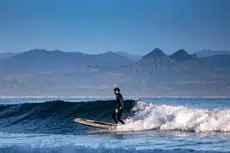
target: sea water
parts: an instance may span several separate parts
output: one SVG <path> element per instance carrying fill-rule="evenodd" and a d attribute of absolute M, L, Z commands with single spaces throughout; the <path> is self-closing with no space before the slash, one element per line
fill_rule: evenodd
<path fill-rule="evenodd" d="M 121 152 L 125 153 L 134 152 L 170 152 L 174 153 L 195 152 L 230 152 L 230 99 L 217 98 L 213 99 L 173 98 L 146 98 L 139 101 L 135 101 L 129 100 L 124 102 L 125 108 L 123 117 L 127 125 L 119 125 L 117 129 L 113 131 L 108 131 L 85 126 L 73 122 L 73 118 L 80 117 L 108 122 L 112 122 L 111 115 L 115 106 L 115 100 L 109 100 L 81 99 L 65 99 L 60 100 L 53 98 L 52 99 L 44 98 L 30 99 L 28 98 L 14 99 L 5 98 L 0 100 L 0 153 L 70 153 L 81 152 L 94 153 Z"/>

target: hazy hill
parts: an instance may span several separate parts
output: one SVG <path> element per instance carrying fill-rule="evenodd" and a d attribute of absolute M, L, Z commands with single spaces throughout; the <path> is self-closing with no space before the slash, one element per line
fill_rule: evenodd
<path fill-rule="evenodd" d="M 118 53 L 120 55 L 128 58 L 135 61 L 139 60 L 143 57 L 140 55 L 132 54 L 125 52 L 115 52 Z"/>
<path fill-rule="evenodd" d="M 200 58 L 200 61 L 205 65 L 212 68 L 226 68 L 230 69 L 230 55 L 216 55 L 212 56 L 204 57 Z"/>
<path fill-rule="evenodd" d="M 0 59 L 2 59 L 10 57 L 16 55 L 16 53 L 13 53 L 10 52 L 6 53 L 0 53 Z"/>
<path fill-rule="evenodd" d="M 36 72 L 43 71 L 51 71 L 55 70 L 57 71 L 61 69 L 73 69 L 86 68 L 109 69 L 114 69 L 122 65 L 126 65 L 131 63 L 132 61 L 129 59 L 113 52 L 108 52 L 101 54 L 93 55 L 85 54 L 78 52 L 64 52 L 56 50 L 54 51 L 49 51 L 42 49 L 36 49 L 28 51 L 27 51 L 5 59 L 0 60 L 0 70 L 7 72 L 25 72 L 38 71 Z"/>
<path fill-rule="evenodd" d="M 170 54 L 170 58 L 171 58 L 176 61 L 184 61 L 195 57 L 187 53 L 184 49 L 181 49 L 177 51 L 171 55 Z"/>
<path fill-rule="evenodd" d="M 206 49 L 207 50 L 202 50 L 195 53 L 196 56 L 199 57 L 207 57 L 217 55 L 230 55 L 230 51 L 218 51 Z"/>
<path fill-rule="evenodd" d="M 157 48 L 151 52 L 146 55 L 140 60 L 138 61 L 130 67 L 132 73 L 137 73 L 133 75 L 141 78 L 145 78 L 146 77 L 149 81 L 149 83 L 151 79 L 152 82 L 157 81 L 161 81 L 165 82 L 183 80 L 199 80 L 207 76 L 209 76 L 212 70 L 201 62 L 198 58 L 193 55 L 188 54 L 185 50 L 179 50 L 170 56 L 168 56 L 161 50 Z"/>
<path fill-rule="evenodd" d="M 132 65 L 133 66 L 128 67 L 129 71 L 133 73 L 134 76 L 139 77 L 146 77 L 150 79 L 165 79 L 169 77 L 168 73 L 173 73 L 177 71 L 177 67 L 176 62 L 169 57 L 165 54 L 164 54 L 162 50 L 158 48 L 155 49 L 146 55 L 142 57 L 142 58 Z"/>
<path fill-rule="evenodd" d="M 200 76 L 204 77 L 204 75 L 211 72 L 211 68 L 204 64 L 200 58 L 198 58 L 193 54 L 188 54 L 185 50 L 181 49 L 177 51 L 170 56 L 177 64 L 180 68 L 181 69 L 183 74 L 180 75 L 187 75 L 187 77 L 195 76 L 197 78 L 202 77 Z"/>

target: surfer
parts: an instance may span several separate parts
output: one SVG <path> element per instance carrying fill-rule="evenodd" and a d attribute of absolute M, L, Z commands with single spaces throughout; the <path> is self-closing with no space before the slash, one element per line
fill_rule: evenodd
<path fill-rule="evenodd" d="M 118 121 L 123 124 L 125 124 L 123 120 L 121 118 L 123 111 L 123 97 L 121 93 L 120 94 L 120 90 L 117 86 L 115 89 L 114 87 L 114 93 L 116 97 L 116 106 L 115 110 L 112 115 L 112 117 L 116 124 L 118 124 Z"/>

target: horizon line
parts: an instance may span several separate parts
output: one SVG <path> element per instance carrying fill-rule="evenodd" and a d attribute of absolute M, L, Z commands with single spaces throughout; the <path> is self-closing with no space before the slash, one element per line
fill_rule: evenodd
<path fill-rule="evenodd" d="M 147 53 L 140 54 L 136 53 L 132 53 L 127 51 L 116 51 L 110 50 L 103 52 L 94 53 L 90 52 L 73 51 L 69 51 L 58 49 L 52 49 L 38 48 L 28 49 L 24 51 L 20 52 L 3 52 L 5 51 L 1 52 L 0 50 L 0 54 L 19 54 L 32 51 L 35 50 L 43 50 L 49 52 L 53 52 L 57 51 L 67 53 L 79 53 L 91 55 L 95 55 L 107 53 L 111 52 L 116 53 L 127 53 L 133 55 L 143 56 L 155 50 L 155 49 L 159 49 L 164 53 L 167 55 L 170 55 L 180 50 L 183 50 L 190 54 L 192 54 L 203 51 L 225 51 L 230 52 L 230 50 L 223 50 L 207 49 L 201 49 L 197 51 L 193 52 L 189 52 L 188 50 L 182 48 L 178 49 L 171 53 L 165 53 L 161 48 L 157 47 L 153 49 L 152 50 L 147 52 Z"/>

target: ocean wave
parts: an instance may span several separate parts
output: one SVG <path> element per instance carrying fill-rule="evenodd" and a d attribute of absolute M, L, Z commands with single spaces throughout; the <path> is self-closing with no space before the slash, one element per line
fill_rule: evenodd
<path fill-rule="evenodd" d="M 54 147 L 34 147 L 27 145 L 23 145 L 25 146 L 16 146 L 4 147 L 0 148 L 0 152 L 3 153 L 77 153 L 81 152 L 88 153 L 227 153 L 225 152 L 213 151 L 199 150 L 187 149 L 183 149 L 177 148 L 179 149 L 143 149 L 143 150 L 132 148 L 111 148 L 105 147 L 102 145 L 94 148 L 86 146 L 76 146 L 70 145 Z"/>
<path fill-rule="evenodd" d="M 220 109 L 213 110 L 197 109 L 181 106 L 159 105 L 155 105 L 151 103 L 147 103 L 142 101 L 138 101 L 132 111 L 135 112 L 134 115 L 125 120 L 126 125 L 118 127 L 117 131 L 126 131 L 149 130 L 153 129 L 164 130 L 188 131 L 194 132 L 230 132 L 230 109 L 226 109 L 218 110 Z"/>
<path fill-rule="evenodd" d="M 8 105 L 0 105 L 0 128 L 2 132 L 25 133 L 53 133 L 57 134 L 68 133 L 75 133 L 88 128 L 84 126 L 74 123 L 73 120 L 74 118 L 81 117 L 96 120 L 113 122 L 112 121 L 111 115 L 115 108 L 116 102 L 112 100 L 99 101 L 83 102 L 68 102 L 57 100 L 59 101 L 52 101 L 41 103 L 28 103 Z M 125 103 L 125 110 L 124 115 L 128 115 L 130 111 L 133 107 L 135 105 L 135 101 L 127 100 Z"/>
<path fill-rule="evenodd" d="M 17 133 L 21 133 L 66 134 L 78 134 L 93 128 L 77 124 L 73 120 L 78 117 L 79 117 L 108 122 L 112 122 L 111 115 L 115 108 L 116 102 L 112 100 L 84 102 L 66 102 L 58 100 L 60 101 L 52 101 L 41 103 L 30 103 L 7 105 L 0 105 L 0 132 Z M 126 124 L 118 126 L 117 131 L 130 131 L 149 130 L 186 131 L 199 133 L 210 132 L 230 132 L 230 109 L 219 109 L 211 110 L 190 108 L 184 106 L 158 105 L 141 101 L 126 100 L 125 103 L 125 107 L 123 116 L 125 119 Z"/>

